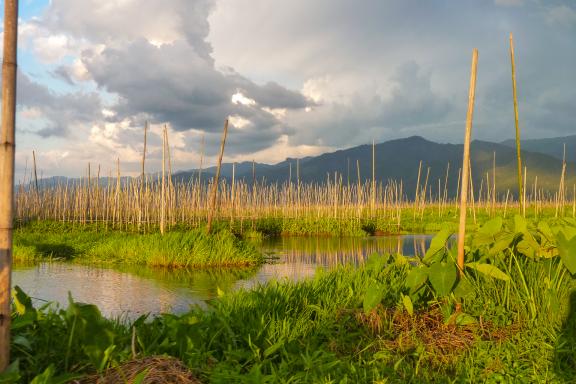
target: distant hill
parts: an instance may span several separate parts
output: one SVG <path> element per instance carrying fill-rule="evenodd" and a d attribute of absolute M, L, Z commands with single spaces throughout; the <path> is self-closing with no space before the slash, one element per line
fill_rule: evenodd
<path fill-rule="evenodd" d="M 521 149 L 533 152 L 543 153 L 549 155 L 558 159 L 562 159 L 565 145 L 566 149 L 566 161 L 571 162 L 576 162 L 576 135 L 571 135 L 571 136 L 551 138 L 526 140 L 521 140 Z M 502 142 L 501 144 L 512 147 L 515 147 L 515 139 L 511 139 Z"/>
<path fill-rule="evenodd" d="M 438 193 L 438 179 L 443 190 L 448 164 L 450 164 L 448 175 L 448 191 L 450 196 L 456 195 L 459 170 L 462 163 L 463 145 L 436 143 L 417 136 L 389 141 L 375 145 L 376 170 L 374 175 L 378 181 L 394 180 L 398 181 L 402 180 L 404 191 L 409 197 L 413 197 L 416 188 L 420 161 L 422 161 L 420 185 L 423 185 L 428 173 L 428 184 L 434 196 Z M 361 182 L 370 181 L 372 170 L 372 145 L 363 145 L 299 160 L 299 172 L 301 182 L 309 182 L 322 183 L 329 178 L 333 182 L 335 173 L 345 183 L 357 183 L 359 170 Z M 515 148 L 506 145 L 483 141 L 473 141 L 471 147 L 471 159 L 473 182 L 477 193 L 482 183 L 485 190 L 487 172 L 490 184 L 492 181 L 493 158 L 495 153 L 496 164 L 496 183 L 498 192 L 505 193 L 509 189 L 512 195 L 517 189 L 517 174 Z M 522 150 L 523 164 L 527 169 L 527 189 L 532 188 L 536 176 L 538 176 L 538 186 L 552 192 L 558 189 L 562 166 L 561 160 L 549 155 Z M 257 180 L 272 183 L 286 183 L 291 175 L 292 181 L 296 183 L 297 163 L 296 159 L 289 159 L 274 165 L 255 163 L 255 175 Z M 235 178 L 251 182 L 252 178 L 252 162 L 237 164 Z M 575 163 L 568 163 L 566 185 L 572 185 L 576 180 L 575 173 L 576 167 Z M 232 164 L 223 164 L 222 176 L 231 178 Z M 198 174 L 195 170 L 177 174 L 188 177 Z M 212 173 L 214 169 L 209 167 L 208 172 Z"/>

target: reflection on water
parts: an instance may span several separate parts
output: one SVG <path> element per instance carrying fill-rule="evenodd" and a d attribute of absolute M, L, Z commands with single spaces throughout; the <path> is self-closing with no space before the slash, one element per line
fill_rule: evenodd
<path fill-rule="evenodd" d="M 146 267 L 114 269 L 63 263 L 42 263 L 32 267 L 15 267 L 13 274 L 13 284 L 18 285 L 38 302 L 49 301 L 59 303 L 61 307 L 66 307 L 68 302 L 68 292 L 72 293 L 74 300 L 96 304 L 104 314 L 111 316 L 127 315 L 131 319 L 143 314 L 168 312 L 181 313 L 187 311 L 192 304 L 205 305 L 205 301 L 217 297 L 217 289 L 232 289 L 238 279 L 248 279 L 255 273 L 256 269 L 216 270 L 175 270 L 146 268 Z"/>
<path fill-rule="evenodd" d="M 272 262 L 256 268 L 195 270 L 185 269 L 165 269 L 141 267 L 122 267 L 113 269 L 96 266 L 89 266 L 61 263 L 43 263 L 33 266 L 15 266 L 13 282 L 38 301 L 53 301 L 63 307 L 67 306 L 68 292 L 72 292 L 73 297 L 76 301 L 95 303 L 106 316 L 124 316 L 134 318 L 142 314 L 167 312 L 180 313 L 187 311 L 191 305 L 205 305 L 205 301 L 216 297 L 219 288 L 225 291 L 248 287 L 274 279 L 284 279 L 297 280 L 313 276 L 317 268 L 327 268 L 346 263 L 361 264 L 371 253 L 402 253 L 406 255 L 423 255 L 431 237 L 423 235 L 396 236 L 360 238 L 327 238 L 307 237 L 267 239 L 259 245 L 261 250 L 272 257 Z"/>

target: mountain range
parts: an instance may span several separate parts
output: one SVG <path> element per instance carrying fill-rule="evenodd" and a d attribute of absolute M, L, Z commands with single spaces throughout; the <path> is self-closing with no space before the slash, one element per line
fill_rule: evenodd
<path fill-rule="evenodd" d="M 428 189 L 435 196 L 443 191 L 446 179 L 448 196 L 456 196 L 463 151 L 463 144 L 436 143 L 419 136 L 412 137 L 387 141 L 374 146 L 375 177 L 378 182 L 401 181 L 404 193 L 411 199 L 415 193 L 420 169 L 420 187 L 428 180 Z M 344 184 L 370 181 L 372 177 L 372 145 L 361 145 L 355 147 L 298 159 L 290 158 L 276 164 L 245 162 L 235 164 L 234 176 L 236 180 L 243 180 L 248 183 L 285 183 L 290 180 L 295 184 L 298 178 L 303 183 L 322 183 L 329 180 L 333 183 L 335 178 Z M 525 166 L 527 191 L 532 191 L 535 183 L 538 188 L 551 193 L 558 191 L 563 166 L 564 146 L 566 161 L 566 187 L 569 191 L 568 196 L 572 196 L 572 189 L 576 181 L 576 135 L 566 137 L 521 141 L 523 172 Z M 507 140 L 499 143 L 475 140 L 471 144 L 471 165 L 474 188 L 476 194 L 488 184 L 492 185 L 494 169 L 496 174 L 496 188 L 501 197 L 508 190 L 513 197 L 517 190 L 517 170 L 515 140 Z M 188 181 L 198 178 L 199 169 L 176 172 L 173 176 L 174 181 Z M 231 180 L 233 171 L 233 163 L 222 163 L 221 177 Z M 66 182 L 66 177 L 54 177 L 42 180 L 40 186 L 47 186 Z M 216 167 L 209 167 L 202 170 L 202 180 L 207 180 L 216 173 Z M 122 177 L 121 183 L 129 181 L 130 177 Z M 108 178 L 102 178 L 100 183 L 107 184 Z"/>
<path fill-rule="evenodd" d="M 413 197 L 418 181 L 418 171 L 420 167 L 420 184 L 422 187 L 428 175 L 428 185 L 434 196 L 437 194 L 439 181 L 442 191 L 448 172 L 448 194 L 452 196 L 456 195 L 459 172 L 462 162 L 463 145 L 437 143 L 417 136 L 393 140 L 374 145 L 375 177 L 380 182 L 390 180 L 402 181 L 404 190 L 409 197 Z M 361 183 L 370 180 L 372 176 L 372 145 L 362 145 L 355 147 L 299 159 L 289 159 L 273 165 L 248 162 L 236 163 L 234 177 L 252 183 L 254 176 L 259 182 L 284 183 L 290 179 L 296 183 L 298 173 L 301 182 L 312 182 L 321 183 L 329 179 L 333 182 L 335 176 L 342 179 L 343 184 L 357 183 L 359 173 Z M 528 191 L 532 190 L 534 184 L 548 192 L 554 192 L 558 190 L 562 169 L 562 143 L 566 142 L 566 158 L 570 160 L 566 165 L 566 185 L 570 188 L 576 181 L 576 166 L 574 162 L 576 151 L 576 135 L 565 138 L 531 140 L 521 143 L 523 168 L 526 167 L 526 183 Z M 496 189 L 501 194 L 509 190 L 512 195 L 517 191 L 517 174 L 516 151 L 513 140 L 500 143 L 475 140 L 471 144 L 471 165 L 474 188 L 477 193 L 482 185 L 485 190 L 487 182 L 492 184 L 493 168 L 496 172 Z M 178 173 L 174 176 L 180 180 L 186 180 L 192 177 L 197 177 L 198 169 Z M 232 178 L 232 163 L 223 163 L 220 176 L 228 179 Z M 215 166 L 203 170 L 203 174 L 214 175 Z"/>

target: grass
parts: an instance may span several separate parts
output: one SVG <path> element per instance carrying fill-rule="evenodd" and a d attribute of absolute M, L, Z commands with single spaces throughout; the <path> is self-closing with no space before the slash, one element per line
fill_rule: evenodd
<path fill-rule="evenodd" d="M 75 226 L 60 223 L 40 222 L 19 227 L 14 233 L 14 259 L 18 262 L 28 262 L 43 259 L 57 259 L 84 262 L 127 264 L 172 267 L 215 267 L 256 265 L 262 263 L 263 258 L 253 245 L 239 238 L 226 229 L 220 229 L 207 236 L 203 229 L 177 230 L 161 235 L 157 233 L 145 234 L 117 231 L 104 232 L 90 226 Z"/>
<path fill-rule="evenodd" d="M 15 290 L 12 335 L 12 370 L 0 378 L 1 382 L 62 382 L 71 378 L 91 376 L 165 356 L 173 357 L 186 366 L 190 375 L 202 382 L 275 383 L 432 383 L 459 382 L 535 382 L 562 383 L 576 381 L 576 282 L 575 278 L 576 220 L 561 219 L 532 222 L 516 216 L 507 220 L 497 218 L 487 221 L 467 238 L 468 251 L 464 278 L 457 280 L 450 240 L 450 225 L 440 231 L 423 257 L 406 258 L 400 255 L 374 255 L 358 268 L 346 264 L 329 271 L 319 270 L 314 278 L 302 282 L 274 281 L 246 290 L 218 293 L 219 297 L 209 301 L 208 309 L 197 307 L 182 315 L 163 314 L 153 318 L 142 317 L 132 322 L 105 319 L 95 306 L 71 301 L 66 311 L 32 307 L 30 299 L 19 289 Z"/>
<path fill-rule="evenodd" d="M 510 279 L 498 279 L 467 269 L 465 280 L 470 287 L 466 295 L 458 295 L 458 289 L 447 295 L 439 295 L 432 280 L 414 292 L 407 284 L 411 271 L 419 268 L 400 256 L 373 256 L 361 267 L 342 266 L 332 271 L 319 271 L 313 279 L 302 282 L 271 282 L 248 291 L 226 293 L 211 302 L 208 310 L 196 308 L 180 316 L 168 314 L 128 323 L 104 319 L 95 306 L 71 302 L 68 309 L 55 312 L 33 309 L 24 293 L 17 290 L 13 323 L 13 360 L 19 362 L 20 382 L 28 382 L 36 375 L 43 372 L 59 378 L 65 375 L 88 375 L 138 359 L 161 355 L 172 356 L 183 362 L 201 382 L 278 383 L 374 383 L 501 382 L 569 382 L 576 379 L 574 352 L 576 348 L 576 284 L 559 257 L 536 259 L 524 257 L 513 247 L 492 259 Z M 472 248 L 468 258 L 485 260 L 489 251 L 480 245 Z M 374 293 L 374 286 L 379 287 L 376 305 L 366 308 Z M 454 313 L 456 300 L 462 302 L 462 312 Z"/>

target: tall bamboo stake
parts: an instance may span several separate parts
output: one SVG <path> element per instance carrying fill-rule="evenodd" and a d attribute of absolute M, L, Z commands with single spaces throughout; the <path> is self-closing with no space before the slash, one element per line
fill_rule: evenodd
<path fill-rule="evenodd" d="M 476 80 L 478 53 L 477 49 L 473 49 L 469 94 L 469 98 L 467 114 L 463 156 L 461 193 L 460 206 L 460 215 L 458 237 L 458 253 L 457 262 L 460 276 L 463 276 L 464 270 L 464 250 L 466 219 L 466 208 L 468 193 L 469 174 L 470 142 L 472 127 Z"/>
<path fill-rule="evenodd" d="M 517 96 L 516 77 L 515 66 L 514 51 L 513 36 L 510 32 L 510 54 L 511 60 L 512 82 L 513 93 L 514 115 L 515 122 L 516 142 L 517 155 L 518 189 L 518 196 L 520 207 L 520 211 L 523 211 L 523 206 L 524 202 L 522 201 L 523 193 L 521 154 L 520 132 L 519 128 L 518 105 Z"/>
<path fill-rule="evenodd" d="M 228 128 L 228 119 L 225 120 L 224 129 L 223 136 L 222 136 L 220 152 L 218 161 L 216 174 L 214 180 L 211 195 L 211 204 L 210 206 L 206 230 L 209 235 L 211 231 L 213 217 L 216 205 L 216 200 L 218 188 L 218 182 L 220 174 L 221 169 L 221 165 L 224 151 Z"/>
<path fill-rule="evenodd" d="M 162 147 L 162 169 L 161 192 L 161 199 L 160 206 L 161 204 L 160 221 L 160 230 L 161 234 L 164 234 L 165 228 L 166 195 L 165 174 L 165 166 L 166 160 L 165 162 L 166 150 L 166 127 L 165 125 L 163 130 Z"/>
<path fill-rule="evenodd" d="M 4 0 L 4 28 L 2 82 L 2 109 L 0 141 L 0 373 L 8 367 L 10 358 L 10 322 L 11 318 L 10 301 L 12 257 L 12 236 L 14 212 L 14 185 L 15 129 L 16 88 L 17 56 L 18 0 Z"/>
<path fill-rule="evenodd" d="M 148 121 L 146 121 L 144 127 L 144 137 L 142 158 L 141 165 L 141 173 L 140 184 L 139 197 L 138 228 L 140 229 L 142 222 L 144 203 L 145 180 L 145 164 L 147 141 L 147 137 Z"/>
<path fill-rule="evenodd" d="M 371 207 L 372 211 L 373 211 L 375 207 L 376 193 L 375 170 L 375 142 L 373 139 L 372 146 L 372 173 L 371 194 Z"/>

